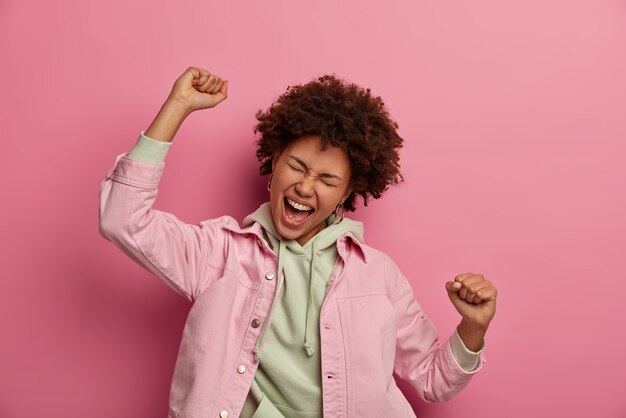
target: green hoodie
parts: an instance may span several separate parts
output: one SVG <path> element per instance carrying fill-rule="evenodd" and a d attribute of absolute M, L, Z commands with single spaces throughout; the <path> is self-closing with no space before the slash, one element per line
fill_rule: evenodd
<path fill-rule="evenodd" d="M 243 228 L 257 221 L 264 229 L 266 241 L 278 255 L 278 274 L 284 270 L 284 285 L 277 289 L 268 317 L 264 323 L 254 351 L 260 362 L 249 393 L 241 413 L 240 418 L 307 417 L 322 417 L 321 372 L 319 349 L 319 314 L 325 296 L 327 283 L 337 255 L 336 243 L 338 238 L 348 232 L 352 232 L 359 241 L 363 242 L 363 226 L 361 222 L 345 218 L 336 225 L 332 214 L 326 221 L 327 226 L 302 246 L 295 240 L 285 240 L 277 233 L 272 219 L 270 205 L 268 201 L 243 220 Z"/>

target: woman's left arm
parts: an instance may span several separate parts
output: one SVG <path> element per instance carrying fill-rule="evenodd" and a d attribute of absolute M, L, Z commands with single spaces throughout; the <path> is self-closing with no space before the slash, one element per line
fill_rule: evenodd
<path fill-rule="evenodd" d="M 441 402 L 451 398 L 465 387 L 473 375 L 481 369 L 484 362 L 483 354 L 479 354 L 478 361 L 475 367 L 469 370 L 460 365 L 458 357 L 452 352 L 461 350 L 461 344 L 475 353 L 480 350 L 486 330 L 495 310 L 495 290 L 491 285 L 474 287 L 476 279 L 466 280 L 474 274 L 457 276 L 461 285 L 460 290 L 452 286 L 453 282 L 449 282 L 450 297 L 454 304 L 459 306 L 464 318 L 458 328 L 460 342 L 453 337 L 440 342 L 435 326 L 427 317 L 415 299 L 411 285 L 391 261 L 388 273 L 396 279 L 397 287 L 392 300 L 395 312 L 396 340 L 396 349 L 394 367 L 394 375 L 416 391 L 417 395 L 427 402 Z M 480 300 L 473 299 L 470 307 L 468 290 L 461 293 L 461 289 L 469 289 L 475 299 L 478 293 Z"/>
<path fill-rule="evenodd" d="M 460 337 L 467 348 L 472 351 L 479 351 L 483 344 L 484 338 L 490 323 L 495 314 L 496 306 L 497 290 L 494 285 L 481 274 L 465 273 L 455 277 L 454 281 L 450 281 L 446 283 L 446 290 L 451 301 L 454 306 L 461 315 L 462 319 L 457 329 Z"/>

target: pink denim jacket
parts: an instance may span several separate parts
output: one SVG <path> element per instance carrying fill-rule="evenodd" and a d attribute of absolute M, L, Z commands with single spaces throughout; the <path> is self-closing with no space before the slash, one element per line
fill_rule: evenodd
<path fill-rule="evenodd" d="M 171 385 L 168 417 L 173 418 L 189 418 L 238 417 L 251 385 L 257 366 L 253 350 L 261 329 L 259 325 L 268 314 L 276 286 L 283 278 L 277 274 L 277 257 L 264 240 L 261 226 L 257 223 L 243 230 L 233 218 L 226 216 L 192 225 L 184 223 L 171 214 L 152 209 L 165 163 L 153 164 L 130 160 L 125 153 L 117 156 L 115 164 L 101 184 L 99 222 L 100 233 L 138 263 L 193 303 L 187 318 Z M 388 256 L 362 243 L 348 233 L 337 240 L 338 256 L 329 280 L 325 299 L 320 312 L 320 329 L 323 412 L 325 417 L 415 417 L 412 408 L 396 384 L 396 379 L 404 380 L 425 402 L 445 401 L 460 391 L 483 365 L 484 358 L 481 353 L 477 368 L 467 373 L 454 361 L 449 339 L 441 345 L 435 328 L 416 301 L 410 284 Z"/>

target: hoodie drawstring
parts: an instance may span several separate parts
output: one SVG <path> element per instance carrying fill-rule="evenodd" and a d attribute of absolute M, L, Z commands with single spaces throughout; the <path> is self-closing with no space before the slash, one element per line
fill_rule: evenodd
<path fill-rule="evenodd" d="M 312 315 L 311 304 L 312 306 L 313 281 L 315 273 L 315 265 L 317 257 L 317 251 L 316 247 L 317 241 L 314 241 L 312 245 L 312 253 L 310 271 L 310 277 L 308 297 L 306 314 L 305 329 L 305 337 L 303 346 L 306 352 L 309 357 L 313 356 L 315 351 L 311 347 L 311 342 L 312 336 L 310 335 L 311 329 L 310 323 L 313 322 Z"/>

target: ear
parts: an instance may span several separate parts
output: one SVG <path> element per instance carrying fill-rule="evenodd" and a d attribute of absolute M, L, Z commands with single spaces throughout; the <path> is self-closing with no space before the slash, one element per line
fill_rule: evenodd
<path fill-rule="evenodd" d="M 348 187 L 348 188 L 345 193 L 342 197 L 340 202 L 342 205 L 345 201 L 350 195 L 353 191 L 352 187 Z"/>

